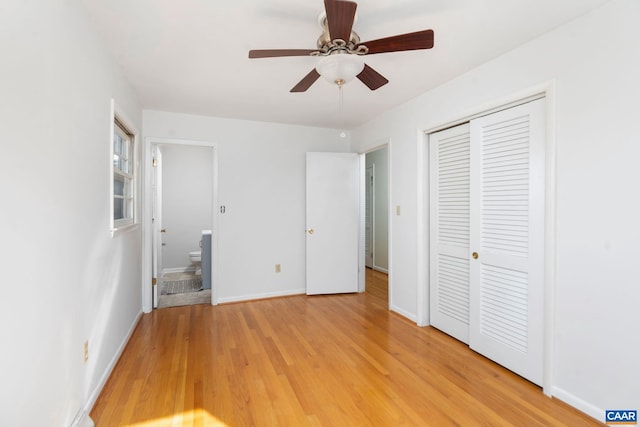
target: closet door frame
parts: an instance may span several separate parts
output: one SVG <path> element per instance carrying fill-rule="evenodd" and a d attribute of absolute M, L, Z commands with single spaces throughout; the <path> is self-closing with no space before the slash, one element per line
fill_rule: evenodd
<path fill-rule="evenodd" d="M 556 251 L 556 224 L 555 220 L 556 204 L 556 185 L 555 88 L 555 82 L 551 81 L 531 87 L 519 92 L 463 112 L 447 120 L 441 120 L 424 124 L 417 132 L 418 169 L 417 180 L 418 198 L 417 233 L 418 237 L 417 302 L 417 323 L 420 327 L 429 325 L 430 312 L 429 289 L 429 263 L 430 259 L 429 242 L 430 209 L 429 178 L 429 134 L 470 121 L 475 118 L 506 109 L 537 99 L 545 98 L 546 127 L 545 134 L 545 204 L 544 257 L 545 265 L 544 272 L 543 377 L 543 393 L 548 396 L 553 396 L 553 360 L 555 328 L 555 291 Z"/>

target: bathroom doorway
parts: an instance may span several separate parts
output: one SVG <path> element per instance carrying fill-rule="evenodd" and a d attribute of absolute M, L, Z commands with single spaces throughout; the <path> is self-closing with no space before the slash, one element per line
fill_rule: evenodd
<path fill-rule="evenodd" d="M 215 145 L 191 141 L 153 140 L 149 146 L 151 167 L 149 176 L 151 201 L 151 241 L 152 307 L 158 308 L 205 303 L 214 303 L 215 276 L 213 272 L 217 263 L 217 240 L 214 207 L 216 203 L 216 184 L 217 178 Z"/>

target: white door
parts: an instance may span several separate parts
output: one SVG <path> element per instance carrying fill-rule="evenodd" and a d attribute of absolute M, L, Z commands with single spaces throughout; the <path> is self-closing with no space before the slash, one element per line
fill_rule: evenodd
<path fill-rule="evenodd" d="M 374 234 L 374 171 L 375 164 L 366 168 L 365 179 L 365 265 L 368 267 L 373 268 Z"/>
<path fill-rule="evenodd" d="M 152 221 L 153 225 L 152 236 L 152 274 L 154 284 L 152 297 L 153 301 L 153 308 L 157 308 L 158 304 L 158 289 L 160 282 L 162 271 L 162 191 L 162 155 L 160 147 L 156 145 L 152 147 L 152 157 L 153 161 L 151 190 L 152 194 Z"/>
<path fill-rule="evenodd" d="M 465 343 L 469 343 L 469 156 L 470 144 L 469 123 L 432 134 L 429 139 L 430 181 L 430 324 Z"/>
<path fill-rule="evenodd" d="M 359 159 L 356 153 L 307 153 L 306 164 L 306 285 L 307 295 L 358 292 L 359 192 Z"/>
<path fill-rule="evenodd" d="M 470 347 L 491 359 L 535 383 L 541 386 L 543 370 L 544 217 L 544 196 L 545 100 L 541 99 L 471 121 L 470 240 Z"/>

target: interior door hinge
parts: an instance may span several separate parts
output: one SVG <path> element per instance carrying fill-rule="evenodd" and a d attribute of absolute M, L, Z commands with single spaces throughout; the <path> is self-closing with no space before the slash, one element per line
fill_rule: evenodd
<path fill-rule="evenodd" d="M 153 167 L 157 167 L 157 159 L 154 157 L 152 160 L 152 165 Z"/>
<path fill-rule="evenodd" d="M 156 286 L 157 284 L 157 280 L 154 276 L 152 279 L 152 286 Z"/>

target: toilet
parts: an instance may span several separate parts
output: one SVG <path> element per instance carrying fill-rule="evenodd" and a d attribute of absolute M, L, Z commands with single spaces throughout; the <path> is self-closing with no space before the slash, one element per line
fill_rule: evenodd
<path fill-rule="evenodd" d="M 201 251 L 191 251 L 193 252 L 189 252 L 189 258 L 191 262 L 191 263 L 195 268 L 195 274 L 197 275 L 201 275 Z"/>
<path fill-rule="evenodd" d="M 195 269 L 195 273 L 198 277 L 202 275 L 202 250 L 189 252 L 189 257 L 191 264 Z M 202 230 L 201 234 L 202 237 L 198 245 L 205 250 L 205 256 L 210 258 L 211 250 L 211 230 Z M 210 289 L 210 272 L 203 278 L 203 282 L 207 283 Z M 210 260 L 205 265 L 206 269 L 210 270 Z"/>

